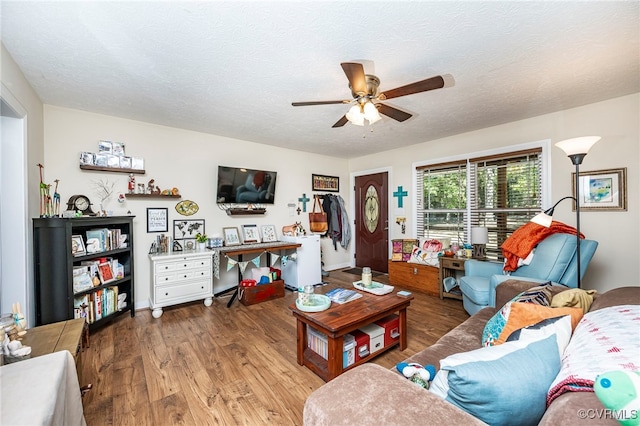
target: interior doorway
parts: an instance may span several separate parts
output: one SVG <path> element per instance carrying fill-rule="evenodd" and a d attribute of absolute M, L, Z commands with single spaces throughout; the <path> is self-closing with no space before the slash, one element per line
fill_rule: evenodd
<path fill-rule="evenodd" d="M 26 146 L 25 115 L 18 112 L 20 106 L 15 99 L 7 99 L 3 86 L 3 94 L 0 98 L 0 137 L 2 141 L 0 148 L 0 186 L 2 190 L 0 197 L 0 233 L 2 237 L 0 244 L 0 312 L 11 312 L 13 304 L 17 302 L 21 304 L 22 312 L 30 323 L 30 306 L 28 264 L 27 258 L 28 252 L 27 240 L 28 236 L 27 194 L 26 173 Z"/>
<path fill-rule="evenodd" d="M 379 173 L 355 176 L 355 267 L 371 267 L 372 270 L 384 273 L 388 272 L 388 172 Z"/>

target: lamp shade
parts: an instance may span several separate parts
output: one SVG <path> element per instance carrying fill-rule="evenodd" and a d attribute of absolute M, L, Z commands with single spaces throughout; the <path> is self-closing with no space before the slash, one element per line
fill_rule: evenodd
<path fill-rule="evenodd" d="M 358 104 L 352 106 L 345 116 L 351 123 L 355 125 L 362 126 L 364 125 L 364 115 L 361 111 L 361 106 Z"/>
<path fill-rule="evenodd" d="M 587 154 L 593 145 L 602 138 L 599 136 L 586 136 L 584 137 L 580 137 L 564 140 L 556 143 L 555 146 L 563 150 L 566 154 L 568 156 L 584 154 Z"/>
<path fill-rule="evenodd" d="M 364 105 L 364 118 L 366 118 L 369 122 L 369 124 L 373 124 L 381 119 L 381 117 L 377 109 L 373 103 L 371 102 L 366 102 Z"/>
<path fill-rule="evenodd" d="M 471 243 L 474 244 L 487 244 L 488 242 L 488 228 L 484 227 L 472 227 L 471 230 Z"/>
<path fill-rule="evenodd" d="M 548 228 L 551 226 L 552 220 L 552 216 L 549 215 L 544 212 L 541 212 L 532 218 L 530 221 L 537 224 Z"/>

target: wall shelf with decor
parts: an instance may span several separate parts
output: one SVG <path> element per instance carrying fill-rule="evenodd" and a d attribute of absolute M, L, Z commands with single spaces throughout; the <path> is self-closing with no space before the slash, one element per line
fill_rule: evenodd
<path fill-rule="evenodd" d="M 110 172 L 123 173 L 144 174 L 147 172 L 143 169 L 118 168 L 114 167 L 106 167 L 90 165 L 80 164 L 80 169 L 84 170 L 97 171 Z"/>
<path fill-rule="evenodd" d="M 135 194 L 125 194 L 126 199 L 127 198 L 153 198 L 157 199 L 172 198 L 181 198 L 181 195 L 172 195 L 152 194 L 137 194 L 133 193 Z"/>
<path fill-rule="evenodd" d="M 225 209 L 227 214 L 227 215 L 231 216 L 240 215 L 259 215 L 267 213 L 265 208 L 255 208 L 251 209 L 247 208 L 227 208 L 229 209 Z"/>

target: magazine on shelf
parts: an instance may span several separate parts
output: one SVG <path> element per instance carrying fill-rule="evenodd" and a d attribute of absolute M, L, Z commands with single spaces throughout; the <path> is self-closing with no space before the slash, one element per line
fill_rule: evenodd
<path fill-rule="evenodd" d="M 362 297 L 362 294 L 354 290 L 342 288 L 335 288 L 324 294 L 331 299 L 334 303 L 342 304 Z"/>

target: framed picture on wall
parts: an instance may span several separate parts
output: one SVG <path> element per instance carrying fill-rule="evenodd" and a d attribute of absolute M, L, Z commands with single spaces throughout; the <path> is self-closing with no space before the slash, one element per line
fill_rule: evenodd
<path fill-rule="evenodd" d="M 335 192 L 339 192 L 339 177 L 312 174 L 312 191 Z"/>
<path fill-rule="evenodd" d="M 168 208 L 147 208 L 147 233 L 162 232 L 168 232 Z"/>
<path fill-rule="evenodd" d="M 180 220 L 173 220 L 173 234 L 174 240 L 178 240 L 191 239 L 195 240 L 196 234 L 200 233 L 205 235 L 205 223 L 204 219 L 194 220 L 187 220 L 184 219 Z"/>
<path fill-rule="evenodd" d="M 581 171 L 579 177 L 579 187 L 577 192 L 575 186 L 575 171 L 572 175 L 572 191 L 574 197 L 579 197 L 580 205 L 580 210 L 603 211 L 627 211 L 627 195 L 626 191 L 627 187 L 626 168 L 620 168 L 618 169 L 613 169 L 593 171 Z M 577 209 L 574 201 L 573 206 L 573 211 Z"/>

